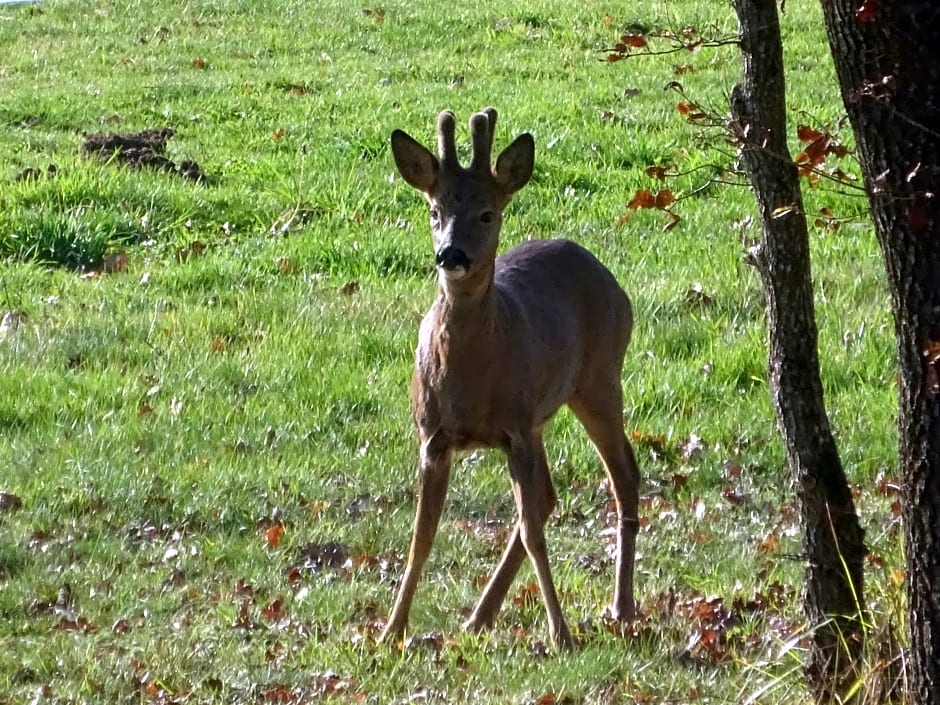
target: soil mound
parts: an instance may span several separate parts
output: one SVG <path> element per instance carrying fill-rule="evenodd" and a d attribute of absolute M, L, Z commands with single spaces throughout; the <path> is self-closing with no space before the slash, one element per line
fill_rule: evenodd
<path fill-rule="evenodd" d="M 124 166 L 137 169 L 146 168 L 170 172 L 195 182 L 204 182 L 208 179 L 198 163 L 192 160 L 181 160 L 178 164 L 165 155 L 167 141 L 176 133 L 170 128 L 154 128 L 135 133 L 97 133 L 85 135 L 82 147 L 82 154 L 87 158 L 96 158 L 102 161 L 113 161 Z"/>

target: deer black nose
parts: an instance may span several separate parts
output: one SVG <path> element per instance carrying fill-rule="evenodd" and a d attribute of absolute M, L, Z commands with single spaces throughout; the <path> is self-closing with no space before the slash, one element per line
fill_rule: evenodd
<path fill-rule="evenodd" d="M 471 262 L 469 258 L 463 250 L 452 245 L 448 245 L 440 249 L 436 255 L 436 261 L 437 265 L 445 269 L 451 270 L 459 267 L 468 268 Z"/>

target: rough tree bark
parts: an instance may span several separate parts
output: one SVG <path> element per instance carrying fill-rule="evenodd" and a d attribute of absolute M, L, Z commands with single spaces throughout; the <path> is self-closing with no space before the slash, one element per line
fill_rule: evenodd
<path fill-rule="evenodd" d="M 806 669 L 808 682 L 820 701 L 844 692 L 854 681 L 854 670 L 862 645 L 864 538 L 825 410 L 819 369 L 807 226 L 804 214 L 797 167 L 791 158 L 786 141 L 785 86 L 781 39 L 775 0 L 735 0 L 744 65 L 743 83 L 734 88 L 731 98 L 733 127 L 742 146 L 742 156 L 759 205 L 763 237 L 753 254 L 765 294 L 769 340 L 769 366 L 771 393 L 793 476 L 797 479 L 806 558 L 805 610 L 815 638 Z"/>
<path fill-rule="evenodd" d="M 914 703 L 940 703 L 940 65 L 937 52 L 940 45 L 940 7 L 935 0 L 821 0 L 844 105 L 855 134 L 858 153 L 876 232 L 885 260 L 894 316 L 900 373 L 899 396 L 900 470 L 905 531 L 911 650 L 908 677 Z"/>

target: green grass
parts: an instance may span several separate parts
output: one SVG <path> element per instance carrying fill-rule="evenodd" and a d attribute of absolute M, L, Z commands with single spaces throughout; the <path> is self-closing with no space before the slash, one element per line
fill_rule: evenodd
<path fill-rule="evenodd" d="M 800 644 L 785 647 L 802 625 L 795 497 L 768 398 L 762 293 L 744 254 L 759 228 L 740 223 L 756 209 L 747 188 L 704 185 L 703 165 L 728 163 L 727 146 L 684 122 L 663 85 L 678 78 L 691 98 L 722 111 L 740 66 L 733 47 L 607 64 L 602 51 L 630 24 L 732 35 L 737 27 L 727 3 L 568 3 L 540 0 L 510 6 L 389 2 L 367 9 L 345 2 L 52 2 L 0 9 L 0 313 L 21 322 L 0 337 L 0 490 L 21 498 L 23 507 L 0 511 L 0 702 L 305 702 L 329 696 L 341 702 L 610 703 L 743 700 L 767 687 L 761 702 L 800 702 Z M 546 624 L 540 601 L 526 598 L 527 567 L 491 635 L 471 637 L 458 628 L 498 555 L 513 509 L 505 463 L 494 454 L 474 454 L 457 461 L 447 512 L 410 621 L 416 641 L 405 651 L 377 647 L 371 637 L 394 597 L 414 511 L 415 444 L 407 397 L 417 325 L 435 289 L 424 205 L 395 175 L 386 137 L 396 126 L 429 143 L 438 110 L 452 107 L 461 121 L 487 104 L 500 109 L 497 146 L 524 130 L 537 138 L 536 176 L 512 205 L 504 227 L 504 249 L 529 237 L 563 236 L 584 243 L 612 268 L 635 302 L 637 325 L 623 374 L 628 421 L 645 477 L 637 582 L 646 617 L 626 639 L 600 619 L 612 587 L 607 498 L 592 448 L 570 413 L 560 413 L 547 439 L 561 503 L 547 530 L 556 582 L 581 648 L 573 654 L 545 657 Z M 814 225 L 812 237 L 822 365 L 830 414 L 876 556 L 868 580 L 877 631 L 899 612 L 900 531 L 876 478 L 893 475 L 896 457 L 894 352 L 881 261 L 862 200 L 821 186 L 806 191 L 808 213 L 827 207 L 856 221 L 834 232 Z M 791 0 L 784 17 L 793 135 L 796 123 L 832 124 L 841 112 L 818 9 L 810 0 Z M 209 177 L 206 184 L 81 159 L 82 133 L 174 127 L 168 157 L 197 160 Z M 662 187 L 643 172 L 651 164 L 675 165 L 680 225 L 665 233 L 662 213 L 641 210 L 621 220 L 636 189 Z M 325 542 L 339 543 L 351 561 L 342 567 L 321 566 Z M 98 275 L 106 256 L 125 252 L 127 267 Z M 17 181 L 21 170 L 51 165 L 56 175 Z M 686 649 L 696 631 L 718 641 Z"/>

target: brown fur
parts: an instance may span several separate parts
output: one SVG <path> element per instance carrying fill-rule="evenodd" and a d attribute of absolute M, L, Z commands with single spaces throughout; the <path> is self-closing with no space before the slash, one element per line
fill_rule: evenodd
<path fill-rule="evenodd" d="M 418 505 L 408 565 L 382 638 L 403 634 L 413 596 L 442 514 L 453 452 L 475 447 L 497 447 L 507 454 L 519 519 L 501 560 L 465 626 L 476 631 L 491 626 L 526 552 L 533 562 L 547 612 L 551 637 L 557 648 L 573 644 L 550 573 L 543 527 L 556 501 L 542 442 L 542 428 L 565 403 L 584 424 L 604 463 L 619 512 L 617 573 L 611 615 L 626 622 L 634 618 L 633 579 L 639 474 L 634 454 L 623 430 L 620 374 L 633 323 L 630 301 L 610 272 L 585 248 L 566 240 L 529 241 L 496 258 L 503 209 L 531 176 L 535 146 L 530 135 L 521 135 L 490 165 L 495 110 L 489 109 L 470 118 L 474 154 L 469 170 L 456 163 L 453 114 L 444 111 L 438 120 L 440 160 L 403 132 L 392 133 L 392 148 L 400 173 L 407 182 L 424 193 L 431 208 L 435 251 L 455 246 L 468 256 L 468 266 L 440 270 L 438 296 L 420 327 L 412 389 L 412 408 L 420 443 Z"/>

